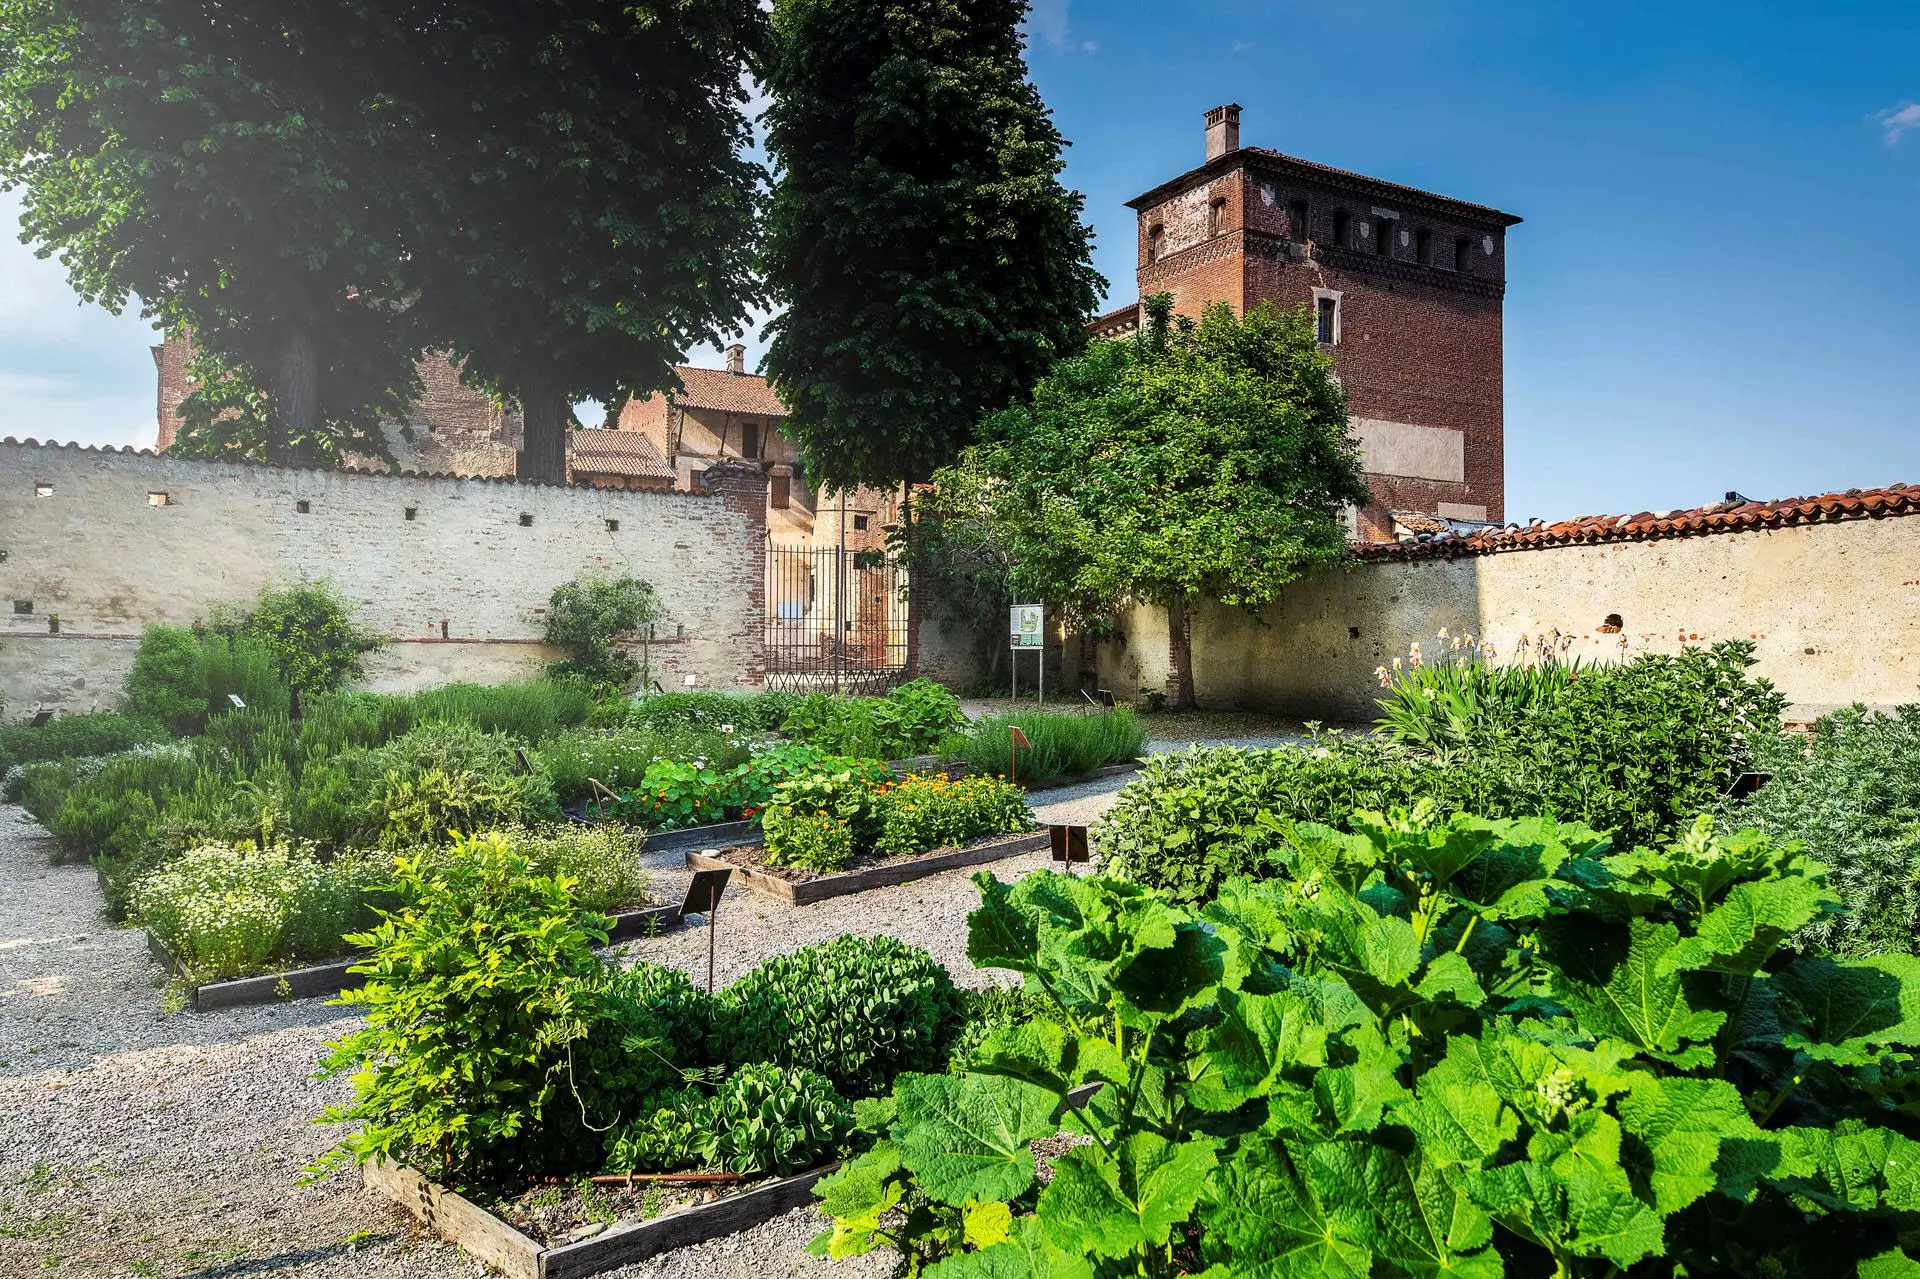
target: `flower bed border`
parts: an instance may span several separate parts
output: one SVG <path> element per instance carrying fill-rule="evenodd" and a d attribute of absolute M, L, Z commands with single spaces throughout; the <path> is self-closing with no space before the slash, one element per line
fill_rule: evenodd
<path fill-rule="evenodd" d="M 348 971 L 365 958 L 364 952 L 324 964 L 247 977 L 195 983 L 191 972 L 158 937 L 149 930 L 146 934 L 149 951 L 156 961 L 187 984 L 187 1003 L 197 1013 L 256 1004 L 280 1002 L 337 994 L 364 984 L 367 975 Z M 681 906 L 669 905 L 612 914 L 613 925 L 609 932 L 609 945 L 677 927 L 681 924 Z M 278 992 L 283 980 L 289 989 L 285 996 Z"/>
<path fill-rule="evenodd" d="M 812 1202 L 814 1183 L 840 1166 L 836 1163 L 764 1184 L 744 1193 L 674 1212 L 624 1228 L 616 1227 L 591 1239 L 555 1247 L 545 1246 L 456 1193 L 431 1182 L 410 1167 L 373 1161 L 362 1167 L 363 1185 L 391 1200 L 431 1230 L 511 1279 L 579 1279 L 679 1248 L 749 1229 Z"/>
<path fill-rule="evenodd" d="M 908 860 L 822 876 L 806 881 L 791 881 L 749 868 L 702 851 L 686 854 L 688 868 L 698 870 L 731 869 L 734 882 L 754 892 L 797 906 L 876 888 L 910 882 L 948 870 L 973 866 L 1050 848 L 1049 834 L 1043 830 L 1001 841 L 965 848 L 946 848 Z"/>

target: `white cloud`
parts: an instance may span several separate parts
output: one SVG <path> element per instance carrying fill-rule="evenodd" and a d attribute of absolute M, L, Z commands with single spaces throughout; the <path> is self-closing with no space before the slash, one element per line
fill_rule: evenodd
<path fill-rule="evenodd" d="M 1883 128 L 1885 141 L 1890 146 L 1898 144 L 1907 133 L 1920 132 L 1920 102 L 1909 101 L 1879 113 L 1875 118 Z"/>
<path fill-rule="evenodd" d="M 1247 51 L 1251 48 L 1250 44 L 1244 41 L 1236 41 L 1232 46 L 1232 52 L 1239 53 Z"/>

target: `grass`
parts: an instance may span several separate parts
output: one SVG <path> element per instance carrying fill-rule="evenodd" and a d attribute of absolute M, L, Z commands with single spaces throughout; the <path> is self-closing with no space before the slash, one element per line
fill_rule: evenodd
<path fill-rule="evenodd" d="M 1135 759 L 1145 750 L 1149 732 L 1141 719 L 1129 711 L 1122 709 L 1100 714 L 1062 713 L 1027 711 L 982 717 L 966 734 L 956 735 L 943 744 L 942 753 L 965 761 L 975 772 L 1013 776 L 1028 784 L 1087 774 L 1103 766 Z M 1010 729 L 1017 726 L 1030 742 L 1030 749 L 1021 749 L 1015 770 Z"/>

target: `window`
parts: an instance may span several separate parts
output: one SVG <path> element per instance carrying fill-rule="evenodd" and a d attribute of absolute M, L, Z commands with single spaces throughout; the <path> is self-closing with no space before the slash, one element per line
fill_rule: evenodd
<path fill-rule="evenodd" d="M 1333 241 L 1336 246 L 1343 248 L 1351 248 L 1351 215 L 1345 210 L 1338 210 L 1334 213 L 1333 224 Z"/>
<path fill-rule="evenodd" d="M 20 600 L 16 599 L 12 603 L 13 614 L 17 616 L 31 615 L 34 610 L 33 602 L 29 600 Z"/>
<path fill-rule="evenodd" d="M 792 492 L 792 480 L 790 475 L 776 473 L 770 477 L 769 504 L 772 509 L 785 510 L 790 508 Z"/>
<path fill-rule="evenodd" d="M 1466 272 L 1470 270 L 1470 240 L 1463 236 L 1455 239 L 1453 269 L 1459 272 Z"/>
<path fill-rule="evenodd" d="M 404 520 L 411 522 L 416 520 L 418 512 L 416 507 L 407 507 L 403 509 L 403 516 Z"/>
<path fill-rule="evenodd" d="M 617 533 L 620 527 L 620 523 L 618 519 L 614 518 L 607 518 L 605 522 L 606 531 L 610 533 Z"/>
<path fill-rule="evenodd" d="M 869 517 L 865 515 L 857 515 L 853 517 L 853 526 L 856 531 L 866 531 L 869 527 Z"/>
<path fill-rule="evenodd" d="M 1376 220 L 1375 233 L 1375 252 L 1377 256 L 1388 258 L 1393 257 L 1393 240 L 1397 230 L 1397 221 L 1380 217 Z"/>
<path fill-rule="evenodd" d="M 1213 200 L 1209 208 L 1208 233 L 1210 237 L 1218 237 L 1226 231 L 1226 211 L 1227 203 L 1224 197 Z"/>
<path fill-rule="evenodd" d="M 1164 226 L 1155 225 L 1150 228 L 1148 234 L 1148 259 L 1150 263 L 1157 262 L 1161 259 L 1164 249 Z"/>
<path fill-rule="evenodd" d="M 1289 204 L 1289 235 L 1295 242 L 1306 242 L 1309 238 L 1309 206 L 1306 200 L 1295 200 Z"/>
<path fill-rule="evenodd" d="M 1421 265 L 1432 265 L 1432 233 L 1430 229 L 1420 228 L 1415 233 L 1415 258 Z"/>
<path fill-rule="evenodd" d="M 302 514 L 307 514 L 311 512 L 311 508 L 310 501 L 304 499 L 296 500 L 296 512 Z"/>
<path fill-rule="evenodd" d="M 741 453 L 744 458 L 755 459 L 760 458 L 760 429 L 757 422 L 745 422 L 741 428 Z"/>
<path fill-rule="evenodd" d="M 533 526 L 534 518 L 532 513 L 522 512 L 519 516 L 519 525 L 522 527 L 529 527 Z"/>
<path fill-rule="evenodd" d="M 1330 345 L 1338 342 L 1339 330 L 1339 298 L 1332 296 L 1322 296 L 1317 299 L 1316 310 L 1317 339 L 1320 343 Z"/>
<path fill-rule="evenodd" d="M 37 482 L 34 491 L 36 497 L 42 498 L 52 496 L 54 489 L 52 483 L 42 482 Z"/>

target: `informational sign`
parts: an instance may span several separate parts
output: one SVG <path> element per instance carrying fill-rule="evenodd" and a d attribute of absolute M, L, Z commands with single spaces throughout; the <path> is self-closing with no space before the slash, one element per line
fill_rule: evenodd
<path fill-rule="evenodd" d="M 1032 648 L 1037 649 L 1044 646 L 1044 609 L 1043 605 L 1014 605 L 1011 610 L 1010 619 L 1011 646 L 1016 649 Z"/>

